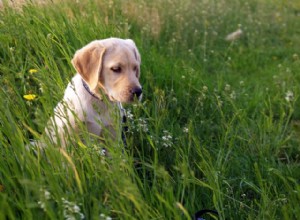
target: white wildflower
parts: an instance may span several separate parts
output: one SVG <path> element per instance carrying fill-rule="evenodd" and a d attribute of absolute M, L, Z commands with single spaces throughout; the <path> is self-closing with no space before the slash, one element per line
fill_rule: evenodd
<path fill-rule="evenodd" d="M 218 106 L 222 107 L 223 103 L 223 101 L 222 101 L 220 96 L 217 95 L 216 97 L 218 104 Z"/>
<path fill-rule="evenodd" d="M 53 38 L 51 37 L 53 37 L 51 33 L 48 33 L 47 35 L 47 39 L 49 39 L 49 40 Z"/>
<path fill-rule="evenodd" d="M 128 120 L 133 120 L 133 115 L 130 110 L 126 110 L 126 116 Z"/>
<path fill-rule="evenodd" d="M 51 193 L 48 191 L 42 188 L 41 187 L 40 191 L 43 196 L 43 199 L 48 200 L 51 198 Z"/>
<path fill-rule="evenodd" d="M 39 207 L 45 211 L 46 211 L 46 206 L 44 202 L 40 201 L 38 201 L 38 203 Z"/>
<path fill-rule="evenodd" d="M 201 102 L 202 100 L 202 96 L 200 96 L 197 98 L 197 102 Z"/>
<path fill-rule="evenodd" d="M 42 93 L 44 93 L 44 85 L 41 83 L 39 83 L 39 91 Z"/>
<path fill-rule="evenodd" d="M 230 91 L 231 87 L 229 84 L 226 84 L 225 87 L 225 91 Z"/>
<path fill-rule="evenodd" d="M 184 133 L 188 133 L 189 131 L 190 130 L 186 127 L 184 127 L 183 130 Z"/>
<path fill-rule="evenodd" d="M 293 101 L 294 99 L 294 93 L 293 92 L 289 90 L 290 91 L 287 91 L 285 98 L 286 101 L 289 102 Z"/>
<path fill-rule="evenodd" d="M 162 145 L 167 148 L 167 147 L 171 147 L 173 143 L 172 142 L 172 137 L 170 133 L 166 130 L 163 131 L 164 135 L 162 137 Z"/>
<path fill-rule="evenodd" d="M 63 198 L 62 197 L 63 207 L 64 209 L 63 214 L 65 219 L 70 220 L 74 219 L 78 219 L 78 216 L 80 219 L 84 219 L 84 215 L 81 211 L 80 207 L 73 202 L 71 202 Z"/>
<path fill-rule="evenodd" d="M 45 211 L 46 211 L 46 201 L 51 199 L 51 193 L 48 191 L 42 188 L 40 188 L 41 197 L 41 201 L 38 201 L 38 203 L 39 207 Z"/>
<path fill-rule="evenodd" d="M 75 204 L 73 207 L 73 211 L 76 213 L 79 213 L 80 211 L 80 207 L 79 206 Z"/>
<path fill-rule="evenodd" d="M 230 95 L 230 98 L 234 100 L 236 99 L 236 95 L 235 91 L 232 91 Z"/>
<path fill-rule="evenodd" d="M 100 219 L 111 220 L 112 220 L 112 217 L 108 216 L 104 215 L 106 214 L 101 213 L 100 215 Z"/>
<path fill-rule="evenodd" d="M 45 190 L 44 193 L 45 199 L 48 200 L 51 198 L 51 195 L 49 191 Z"/>
<path fill-rule="evenodd" d="M 108 151 L 104 148 L 102 148 L 99 153 L 101 157 L 102 156 L 106 156 L 107 152 Z"/>
<path fill-rule="evenodd" d="M 144 132 L 148 132 L 149 131 L 147 121 L 144 119 L 143 118 L 139 118 L 138 121 L 138 126 L 140 129 L 141 130 Z"/>
<path fill-rule="evenodd" d="M 298 54 L 294 53 L 296 54 L 293 54 L 293 58 L 294 60 L 298 60 L 299 58 Z"/>
<path fill-rule="evenodd" d="M 227 40 L 225 41 L 234 41 L 240 38 L 243 33 L 243 32 L 240 28 L 235 31 L 227 35 L 225 39 Z"/>

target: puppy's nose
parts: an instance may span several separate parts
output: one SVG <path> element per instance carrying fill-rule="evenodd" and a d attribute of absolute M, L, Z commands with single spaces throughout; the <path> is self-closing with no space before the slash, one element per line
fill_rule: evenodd
<path fill-rule="evenodd" d="M 132 93 L 134 97 L 135 95 L 138 99 L 142 93 L 142 88 L 138 87 L 137 87 L 133 89 L 132 88 L 131 93 Z"/>

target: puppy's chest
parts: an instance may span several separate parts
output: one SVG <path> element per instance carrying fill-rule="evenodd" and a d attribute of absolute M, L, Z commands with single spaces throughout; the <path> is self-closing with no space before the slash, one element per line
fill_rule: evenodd
<path fill-rule="evenodd" d="M 92 133 L 96 135 L 101 135 L 106 128 L 109 127 L 109 129 L 116 127 L 120 124 L 120 111 L 117 104 L 110 102 L 107 100 L 101 100 L 94 97 L 89 90 L 84 85 L 81 77 L 77 74 L 72 80 L 68 86 L 64 98 L 73 107 L 71 107 L 77 116 L 79 120 L 85 124 L 87 128 L 88 132 Z M 80 133 L 80 127 L 79 130 L 77 129 Z"/>
<path fill-rule="evenodd" d="M 113 107 L 110 109 L 104 109 L 100 106 L 95 106 L 95 105 L 91 107 L 93 108 L 86 109 L 85 120 L 86 125 L 89 132 L 94 134 L 96 135 L 100 135 L 104 132 L 102 131 L 109 129 L 110 131 L 113 127 L 113 129 L 117 126 L 118 122 L 119 115 L 118 114 L 119 112 Z"/>

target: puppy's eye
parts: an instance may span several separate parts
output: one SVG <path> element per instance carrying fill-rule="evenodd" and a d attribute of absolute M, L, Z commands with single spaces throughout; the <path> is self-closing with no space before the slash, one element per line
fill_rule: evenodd
<path fill-rule="evenodd" d="M 112 67 L 111 70 L 116 73 L 121 73 L 122 70 L 121 67 L 117 66 L 116 67 Z"/>
<path fill-rule="evenodd" d="M 137 71 L 137 66 L 134 66 L 133 71 Z"/>

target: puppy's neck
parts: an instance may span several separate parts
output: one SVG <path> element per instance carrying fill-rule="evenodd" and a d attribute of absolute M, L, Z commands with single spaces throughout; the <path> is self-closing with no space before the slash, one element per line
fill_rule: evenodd
<path fill-rule="evenodd" d="M 97 91 L 92 91 L 86 82 L 82 79 L 82 84 L 85 90 L 93 97 L 99 100 L 103 101 L 103 96 L 98 90 L 100 89 L 96 88 L 95 90 Z"/>
<path fill-rule="evenodd" d="M 106 89 L 102 83 L 98 82 L 97 86 L 95 90 L 96 90 L 95 92 L 100 98 L 101 96 L 101 100 L 103 100 L 103 98 L 105 95 L 108 96 L 108 93 Z"/>
<path fill-rule="evenodd" d="M 113 99 L 113 98 L 109 96 L 107 91 L 103 85 L 99 82 L 98 81 L 97 87 L 93 90 L 91 90 L 87 83 L 82 79 L 82 84 L 85 90 L 93 97 L 101 101 L 103 101 L 111 103 L 118 102 L 118 101 Z"/>

